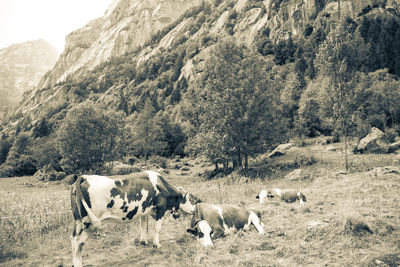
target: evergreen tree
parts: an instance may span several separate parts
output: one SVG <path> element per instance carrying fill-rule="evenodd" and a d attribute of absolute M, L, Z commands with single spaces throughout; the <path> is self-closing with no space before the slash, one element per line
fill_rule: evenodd
<path fill-rule="evenodd" d="M 145 103 L 144 107 L 142 111 L 139 115 L 135 123 L 133 136 L 134 136 L 133 144 L 134 148 L 136 154 L 144 156 L 145 160 L 145 164 L 147 164 L 147 161 L 150 155 L 155 154 L 161 154 L 165 150 L 166 146 L 165 139 L 165 135 L 160 126 L 155 119 L 155 110 L 150 99 L 147 99 Z"/>

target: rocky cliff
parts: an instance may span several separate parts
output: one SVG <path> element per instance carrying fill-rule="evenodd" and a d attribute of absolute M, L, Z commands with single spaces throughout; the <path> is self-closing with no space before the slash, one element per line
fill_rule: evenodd
<path fill-rule="evenodd" d="M 90 70 L 99 64 L 113 57 L 117 57 L 124 54 L 140 48 L 149 40 L 151 36 L 164 28 L 178 18 L 186 11 L 201 4 L 203 0 L 170 0 L 166 1 L 156 0 L 114 0 L 103 17 L 91 21 L 86 26 L 71 33 L 66 38 L 66 42 L 65 49 L 61 55 L 59 60 L 50 74 L 41 81 L 39 87 L 46 87 L 58 82 L 65 80 L 68 75 L 77 71 L 83 67 Z"/>
<path fill-rule="evenodd" d="M 15 44 L 0 50 L 0 82 L 1 86 L 0 91 L 2 95 L 1 100 L 1 105 L 7 105 L 6 95 L 11 104 L 17 102 L 25 91 L 33 89 L 38 83 L 42 75 L 53 67 L 58 58 L 58 54 L 55 48 L 43 40 L 37 40 L 19 44 Z"/>

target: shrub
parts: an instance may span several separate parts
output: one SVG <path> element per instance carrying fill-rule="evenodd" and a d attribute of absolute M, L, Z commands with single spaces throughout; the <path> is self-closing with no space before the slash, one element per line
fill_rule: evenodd
<path fill-rule="evenodd" d="M 164 168 L 164 169 L 168 167 L 168 163 L 166 158 L 159 156 L 154 156 L 150 158 L 150 162 L 157 165 L 162 168 Z"/>

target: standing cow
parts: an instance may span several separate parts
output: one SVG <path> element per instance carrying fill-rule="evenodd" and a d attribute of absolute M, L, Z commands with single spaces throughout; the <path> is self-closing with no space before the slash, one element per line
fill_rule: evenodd
<path fill-rule="evenodd" d="M 215 239 L 236 231 L 242 229 L 247 230 L 252 223 L 260 234 L 264 234 L 263 224 L 261 220 L 261 214 L 250 210 L 243 206 L 226 204 L 222 205 L 218 205 L 205 203 L 198 203 L 196 207 L 191 223 L 191 228 L 187 229 L 188 232 L 196 236 L 200 243 L 205 247 L 213 245 L 211 238 Z"/>
<path fill-rule="evenodd" d="M 193 214 L 194 207 L 189 200 L 189 195 L 184 193 L 167 183 L 166 180 L 157 173 L 152 171 L 146 171 L 139 173 L 131 174 L 120 179 L 113 179 L 108 177 L 95 175 L 83 175 L 78 177 L 71 189 L 71 204 L 73 215 L 75 222 L 73 233 L 71 238 L 73 258 L 73 266 L 78 267 L 82 266 L 82 248 L 89 235 L 88 231 L 94 228 L 101 228 L 102 222 L 110 221 L 121 223 L 128 223 L 139 218 L 141 234 L 140 239 L 142 243 L 147 244 L 147 226 L 148 215 L 151 215 L 155 220 L 155 233 L 153 241 L 154 246 L 160 248 L 159 237 L 163 218 L 167 211 L 171 212 L 176 219 L 179 215 L 178 208 L 189 214 Z"/>

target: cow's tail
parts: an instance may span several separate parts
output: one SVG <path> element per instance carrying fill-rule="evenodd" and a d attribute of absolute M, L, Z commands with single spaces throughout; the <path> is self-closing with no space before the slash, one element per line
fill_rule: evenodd
<path fill-rule="evenodd" d="M 84 198 L 82 198 L 82 204 L 84 207 L 94 227 L 99 228 L 101 228 L 102 224 L 101 225 L 101 220 L 93 213 L 91 209 L 86 202 Z"/>
<path fill-rule="evenodd" d="M 99 228 L 101 228 L 101 220 L 94 214 L 89 206 L 85 200 L 84 196 L 82 192 L 81 185 L 83 181 L 84 177 L 81 175 L 79 175 L 75 182 L 72 186 L 72 192 L 76 191 L 75 192 L 75 202 L 76 207 L 79 211 L 79 216 L 77 219 L 76 217 L 74 212 L 74 217 L 76 220 L 78 219 L 83 220 L 83 209 L 85 210 L 90 220 L 94 227 Z M 74 205 L 72 200 L 72 205 Z M 72 195 L 74 194 L 73 192 Z"/>

